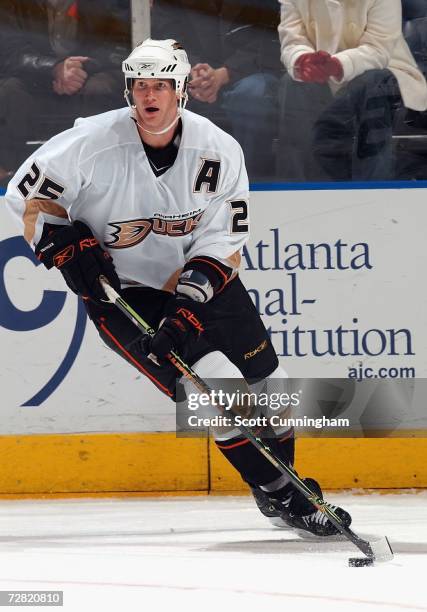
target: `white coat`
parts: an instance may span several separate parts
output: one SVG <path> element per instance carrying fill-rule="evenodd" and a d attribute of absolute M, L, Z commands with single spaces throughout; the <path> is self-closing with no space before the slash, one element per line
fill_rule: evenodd
<path fill-rule="evenodd" d="M 338 58 L 343 66 L 344 76 L 340 82 L 331 83 L 332 88 L 336 88 L 368 70 L 388 68 L 397 79 L 404 104 L 409 108 L 420 111 L 427 109 L 427 82 L 418 67 L 402 34 L 401 0 L 278 0 L 281 4 L 281 20 L 278 30 L 281 43 L 281 59 L 291 76 L 295 79 L 294 68 L 297 58 L 304 53 L 323 50 Z"/>

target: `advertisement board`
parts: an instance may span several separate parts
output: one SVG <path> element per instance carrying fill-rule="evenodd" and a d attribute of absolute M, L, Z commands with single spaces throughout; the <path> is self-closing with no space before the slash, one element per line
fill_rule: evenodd
<path fill-rule="evenodd" d="M 253 192 L 251 200 L 251 238 L 243 252 L 241 276 L 268 329 L 282 365 L 292 378 L 380 379 L 410 379 L 427 377 L 427 358 L 426 289 L 422 279 L 426 264 L 424 229 L 427 219 L 423 189 L 371 190 L 353 190 Z M 175 406 L 133 369 L 101 343 L 78 298 L 67 290 L 59 272 L 44 270 L 18 232 L 4 207 L 0 207 L 0 311 L 2 414 L 0 434 L 144 431 L 173 431 L 175 426 Z M 426 426 L 421 402 L 416 400 L 410 426 Z"/>

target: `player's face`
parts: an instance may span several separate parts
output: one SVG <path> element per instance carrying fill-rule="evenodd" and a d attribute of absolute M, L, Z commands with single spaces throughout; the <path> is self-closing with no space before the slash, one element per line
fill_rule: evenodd
<path fill-rule="evenodd" d="M 144 79 L 136 79 L 133 85 L 133 100 L 142 124 L 148 128 L 157 129 L 161 129 L 169 124 L 176 117 L 177 109 L 177 98 L 172 80 Z"/>

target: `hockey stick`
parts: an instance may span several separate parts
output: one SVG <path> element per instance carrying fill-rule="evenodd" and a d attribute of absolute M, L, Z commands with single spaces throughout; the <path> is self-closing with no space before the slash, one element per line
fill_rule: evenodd
<path fill-rule="evenodd" d="M 335 513 L 325 501 L 311 490 L 291 467 L 274 454 L 266 442 L 253 433 L 251 429 L 240 423 L 238 429 L 266 458 L 278 471 L 288 476 L 294 485 L 315 508 L 327 516 L 328 520 L 350 541 L 362 552 L 366 555 L 367 559 L 350 559 L 351 565 L 364 565 L 363 561 L 390 561 L 393 557 L 393 553 L 387 537 L 383 536 L 379 540 L 369 541 L 362 539 L 343 523 L 339 516 Z M 143 333 L 151 336 L 155 334 L 155 330 L 111 287 L 106 278 L 101 276 L 99 279 L 102 287 L 109 301 L 119 308 L 123 314 L 135 324 Z M 203 393 L 211 394 L 212 390 L 179 356 L 175 351 L 171 351 L 168 359 L 185 377 L 192 381 L 196 388 Z"/>

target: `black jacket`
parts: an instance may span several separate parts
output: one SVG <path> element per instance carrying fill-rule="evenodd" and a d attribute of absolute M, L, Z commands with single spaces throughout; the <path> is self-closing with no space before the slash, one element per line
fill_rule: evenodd
<path fill-rule="evenodd" d="M 258 72 L 268 72 L 278 74 L 283 69 L 280 59 L 280 43 L 277 30 L 280 19 L 280 10 L 277 0 L 234 0 L 222 2 L 221 18 L 222 22 L 222 33 L 224 41 L 224 64 L 229 70 L 233 81 Z"/>
<path fill-rule="evenodd" d="M 215 68 L 226 65 L 229 70 L 232 82 L 257 72 L 281 73 L 282 67 L 280 61 L 280 46 L 277 29 L 280 19 L 279 3 L 275 0 L 155 0 L 152 15 L 152 38 L 168 37 L 177 39 L 182 43 L 188 54 L 191 65 L 201 62 L 209 63 Z"/>
<path fill-rule="evenodd" d="M 58 56 L 52 48 L 49 37 L 48 13 L 46 0 L 0 0 L 0 78 L 14 76 L 24 78 L 36 85 L 42 86 L 52 81 L 52 70 L 57 63 L 63 60 L 66 56 Z M 74 55 L 90 56 L 94 60 L 85 64 L 85 69 L 92 73 L 119 66 L 128 53 L 130 45 L 130 15 L 129 2 L 121 0 L 77 0 L 77 32 Z"/>

